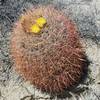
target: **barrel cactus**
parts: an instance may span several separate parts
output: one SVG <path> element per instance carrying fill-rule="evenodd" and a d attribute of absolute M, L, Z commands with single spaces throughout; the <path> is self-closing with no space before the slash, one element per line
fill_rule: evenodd
<path fill-rule="evenodd" d="M 13 26 L 13 31 L 11 37 L 11 51 L 12 57 L 14 60 L 15 68 L 18 73 L 26 80 L 28 81 L 39 89 L 43 91 L 44 91 L 57 94 L 62 92 L 66 89 L 68 89 L 73 86 L 79 82 L 83 74 L 84 65 L 85 61 L 85 54 L 82 46 L 80 42 L 79 35 L 77 28 L 73 21 L 72 21 L 65 15 L 59 10 L 55 8 L 52 6 L 39 6 L 37 7 L 33 7 L 33 9 L 28 10 L 23 14 L 22 15 L 16 23 L 14 27 Z"/>

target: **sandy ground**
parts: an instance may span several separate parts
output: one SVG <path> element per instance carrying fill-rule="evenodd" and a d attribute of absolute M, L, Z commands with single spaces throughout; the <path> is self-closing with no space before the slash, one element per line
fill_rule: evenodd
<path fill-rule="evenodd" d="M 0 100 L 100 100 L 100 0 L 0 0 Z M 88 67 L 88 74 L 84 82 L 80 83 L 75 89 L 74 91 L 70 91 L 67 93 L 71 95 L 71 97 L 65 96 L 65 98 L 59 98 L 55 96 L 53 97 L 52 98 L 49 94 L 43 93 L 38 90 L 33 86 L 28 83 L 30 82 L 26 82 L 14 71 L 13 66 L 14 68 L 13 63 L 10 58 L 9 47 L 9 41 L 13 24 L 17 21 L 21 13 L 22 13 L 27 9 L 37 4 L 52 4 L 56 6 L 60 9 L 68 16 L 72 18 L 73 20 L 77 25 L 80 33 L 81 41 L 83 45 L 86 52 L 87 57 L 90 62 L 90 64 Z"/>

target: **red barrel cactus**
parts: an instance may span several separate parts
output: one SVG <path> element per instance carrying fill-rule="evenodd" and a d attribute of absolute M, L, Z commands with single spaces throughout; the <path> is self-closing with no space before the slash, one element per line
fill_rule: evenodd
<path fill-rule="evenodd" d="M 85 55 L 84 51 L 80 42 L 79 34 L 76 26 L 74 22 L 60 11 L 52 6 L 40 6 L 34 8 L 30 10 L 27 10 L 16 23 L 14 27 L 13 26 L 13 31 L 11 35 L 11 50 L 12 58 L 14 59 L 14 63 L 16 71 L 23 77 L 28 81 L 39 89 L 43 91 L 46 91 L 52 93 L 59 93 L 63 92 L 66 88 L 71 88 L 69 87 L 73 86 L 79 82 L 82 76 L 83 72 L 83 66 L 85 59 L 84 60 Z M 44 23 L 46 24 L 41 27 L 39 27 L 39 31 L 35 32 L 31 30 L 31 27 L 37 23 L 36 20 L 39 18 L 44 18 L 46 22 Z M 36 29 L 39 26 L 37 25 Z"/>

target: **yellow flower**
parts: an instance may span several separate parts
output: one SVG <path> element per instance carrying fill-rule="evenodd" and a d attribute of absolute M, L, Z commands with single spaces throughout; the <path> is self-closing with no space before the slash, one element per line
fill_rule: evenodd
<path fill-rule="evenodd" d="M 45 23 L 46 25 L 46 19 L 42 17 L 41 17 L 37 19 L 36 22 L 37 25 L 42 28 L 44 25 Z"/>
<path fill-rule="evenodd" d="M 37 19 L 35 24 L 32 25 L 30 29 L 30 32 L 35 33 L 39 33 L 43 27 L 44 25 L 45 23 L 46 25 L 46 19 L 42 17 L 41 17 Z"/>
<path fill-rule="evenodd" d="M 41 29 L 39 27 L 37 24 L 35 24 L 31 26 L 31 32 L 35 33 L 39 33 Z"/>

